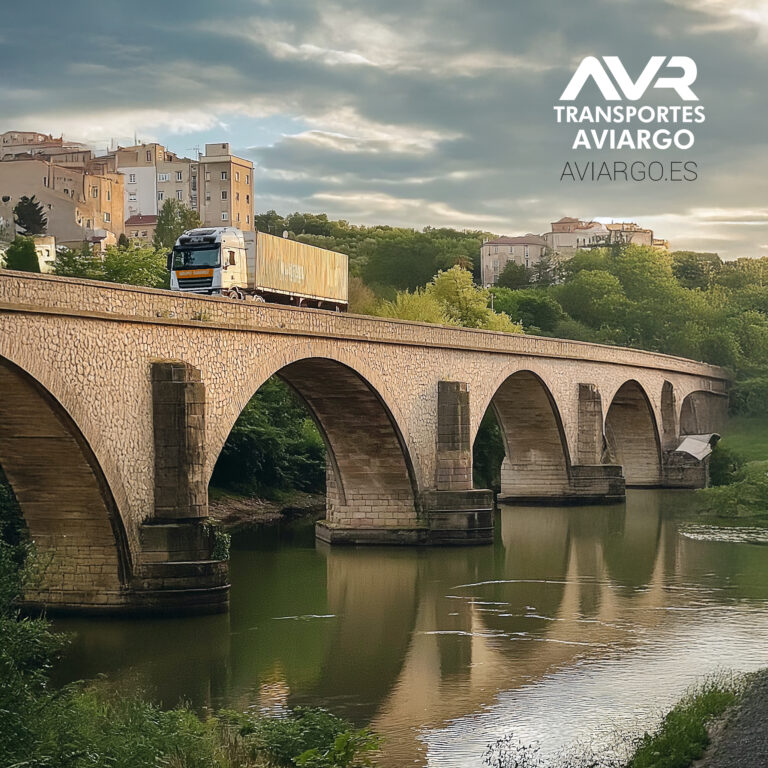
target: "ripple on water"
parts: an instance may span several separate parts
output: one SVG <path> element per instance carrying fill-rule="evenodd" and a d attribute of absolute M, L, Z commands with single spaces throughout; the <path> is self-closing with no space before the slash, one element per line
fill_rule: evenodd
<path fill-rule="evenodd" d="M 686 538 L 701 541 L 762 544 L 768 544 L 768 528 L 740 526 L 736 527 L 726 527 L 698 524 L 680 526 L 680 535 Z"/>

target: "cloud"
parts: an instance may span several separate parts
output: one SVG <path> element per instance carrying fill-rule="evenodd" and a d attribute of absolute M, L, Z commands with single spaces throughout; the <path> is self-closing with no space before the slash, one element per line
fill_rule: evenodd
<path fill-rule="evenodd" d="M 0 88 L 0 129 L 36 129 L 105 144 L 134 136 L 163 141 L 179 153 L 205 141 L 226 140 L 256 162 L 256 205 L 263 208 L 321 210 L 351 220 L 420 226 L 435 224 L 486 228 L 509 234 L 546 230 L 548 223 L 564 214 L 639 219 L 680 248 L 696 243 L 734 255 L 754 255 L 768 238 L 763 219 L 768 158 L 762 128 L 768 120 L 763 77 L 768 68 L 766 3 L 758 0 L 590 0 L 541 3 L 450 0 L 299 1 L 188 0 L 183 5 L 136 0 L 131 3 L 41 0 L 37 7 L 46 24 L 35 27 L 35 56 L 29 56 L 29 10 L 16 5 L 4 10 L 0 63 L 6 76 Z M 554 124 L 552 107 L 582 56 L 619 54 L 630 72 L 641 70 L 650 55 L 692 55 L 700 70 L 695 89 L 708 113 L 693 149 L 681 156 L 654 159 L 693 159 L 699 163 L 699 181 L 685 185 L 560 183 L 561 164 L 572 157 L 570 133 Z M 585 153 L 578 160 L 603 158 L 599 153 Z"/>

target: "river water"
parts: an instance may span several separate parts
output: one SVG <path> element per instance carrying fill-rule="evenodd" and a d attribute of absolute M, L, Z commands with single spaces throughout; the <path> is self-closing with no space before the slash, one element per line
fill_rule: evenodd
<path fill-rule="evenodd" d="M 635 730 L 652 724 L 689 684 L 717 669 L 751 670 L 768 665 L 768 552 L 765 531 L 722 532 L 680 522 L 680 511 L 692 502 L 690 492 L 630 491 L 625 505 L 573 508 L 501 507 L 494 546 L 449 549 L 333 548 L 316 545 L 310 529 L 291 530 L 236 544 L 231 561 L 231 610 L 228 615 L 167 620 L 61 619 L 55 624 L 75 637 L 56 673 L 58 683 L 104 673 L 122 689 L 140 689 L 167 706 L 185 700 L 198 709 L 323 705 L 377 731 L 385 737 L 382 766 L 479 767 L 488 744 L 510 733 L 525 743 L 538 741 L 547 752 L 581 739 L 609 738 L 614 729 Z"/>

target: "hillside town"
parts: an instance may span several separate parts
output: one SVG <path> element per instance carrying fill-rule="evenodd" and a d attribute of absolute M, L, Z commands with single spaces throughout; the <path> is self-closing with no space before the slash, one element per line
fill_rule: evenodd
<path fill-rule="evenodd" d="M 80 247 L 87 242 L 96 254 L 117 243 L 122 235 L 130 241 L 152 244 L 160 211 L 166 200 L 176 201 L 197 214 L 203 227 L 234 227 L 243 231 L 255 230 L 253 198 L 254 167 L 252 161 L 233 155 L 229 143 L 207 143 L 196 159 L 181 157 L 157 142 L 141 143 L 98 153 L 86 144 L 38 132 L 8 131 L 0 135 L 0 253 L 15 236 L 14 208 L 23 197 L 35 199 L 41 206 L 47 221 L 44 233 L 33 235 L 41 271 L 51 271 L 58 249 Z M 546 258 L 566 260 L 580 250 L 616 244 L 635 244 L 668 249 L 669 243 L 634 222 L 604 223 L 565 216 L 551 223 L 549 232 L 499 237 L 483 241 L 480 256 L 480 279 L 483 286 L 493 286 L 510 260 L 530 269 Z"/>

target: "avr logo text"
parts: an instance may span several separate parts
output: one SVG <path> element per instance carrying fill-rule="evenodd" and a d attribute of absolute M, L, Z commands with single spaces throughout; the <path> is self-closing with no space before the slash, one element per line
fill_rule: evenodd
<path fill-rule="evenodd" d="M 622 96 L 616 86 L 620 88 L 626 100 L 635 101 L 640 99 L 651 85 L 655 89 L 672 89 L 685 101 L 698 101 L 698 97 L 689 87 L 695 82 L 697 75 L 697 67 L 693 59 L 685 56 L 657 56 L 651 57 L 642 72 L 636 80 L 632 80 L 618 56 L 602 56 L 605 66 L 597 57 L 587 56 L 581 62 L 560 98 L 561 101 L 573 101 L 578 96 L 588 79 L 592 78 L 606 101 L 622 101 Z M 673 76 L 657 77 L 663 66 L 668 70 L 680 70 L 680 74 Z M 613 75 L 613 82 L 605 68 Z"/>

